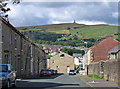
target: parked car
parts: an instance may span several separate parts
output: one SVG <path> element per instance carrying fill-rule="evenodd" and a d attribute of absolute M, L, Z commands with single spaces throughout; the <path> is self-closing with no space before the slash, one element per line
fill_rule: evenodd
<path fill-rule="evenodd" d="M 49 70 L 51 73 L 51 75 L 54 75 L 55 73 L 53 69 L 49 69 Z"/>
<path fill-rule="evenodd" d="M 70 70 L 69 75 L 76 75 L 76 71 L 74 70 Z"/>
<path fill-rule="evenodd" d="M 59 71 L 55 70 L 54 69 L 55 75 L 59 73 L 57 72 Z"/>
<path fill-rule="evenodd" d="M 8 88 L 12 87 L 16 87 L 16 71 L 13 71 L 13 67 L 9 64 L 0 64 L 0 82 L 2 86 L 3 87 L 7 87 Z"/>
<path fill-rule="evenodd" d="M 79 73 L 80 70 L 77 70 L 76 73 Z"/>
<path fill-rule="evenodd" d="M 42 69 L 40 73 L 41 78 L 43 76 L 49 76 L 50 78 L 51 74 L 51 73 L 49 69 Z"/>

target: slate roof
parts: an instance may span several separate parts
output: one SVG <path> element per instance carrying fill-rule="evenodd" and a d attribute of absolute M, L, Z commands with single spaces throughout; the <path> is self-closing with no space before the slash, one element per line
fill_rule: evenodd
<path fill-rule="evenodd" d="M 118 45 L 108 52 L 108 54 L 118 53 L 116 52 L 120 51 L 120 44 Z"/>
<path fill-rule="evenodd" d="M 96 45 L 93 46 L 89 49 L 92 49 L 94 52 L 94 60 L 95 62 L 103 60 L 106 61 L 104 60 L 108 60 L 108 54 L 109 56 L 108 52 L 119 44 L 120 44 L 120 42 L 119 42 L 116 40 L 111 36 L 106 36 L 106 38 L 101 41 L 101 42 Z"/>

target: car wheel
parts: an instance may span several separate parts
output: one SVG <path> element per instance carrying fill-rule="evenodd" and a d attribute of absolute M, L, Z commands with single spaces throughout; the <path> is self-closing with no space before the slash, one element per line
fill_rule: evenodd
<path fill-rule="evenodd" d="M 42 75 L 39 76 L 42 77 Z"/>
<path fill-rule="evenodd" d="M 13 85 L 11 86 L 15 88 L 16 86 L 16 80 L 15 80 Z"/>

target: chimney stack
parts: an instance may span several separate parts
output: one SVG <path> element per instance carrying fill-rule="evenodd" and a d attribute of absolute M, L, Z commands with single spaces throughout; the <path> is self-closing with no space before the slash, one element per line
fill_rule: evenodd
<path fill-rule="evenodd" d="M 112 38 L 114 37 L 109 35 L 100 39 L 103 41 L 103 40 L 108 38 Z"/>

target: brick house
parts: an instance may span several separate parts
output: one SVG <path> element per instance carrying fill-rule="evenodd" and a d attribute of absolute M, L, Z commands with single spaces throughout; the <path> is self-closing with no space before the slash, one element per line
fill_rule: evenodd
<path fill-rule="evenodd" d="M 114 47 L 114 48 L 109 51 L 108 50 L 109 57 L 108 55 L 108 60 L 104 61 L 103 59 L 103 61 L 95 62 L 94 67 L 94 73 L 99 76 L 103 78 L 108 81 L 109 80 L 110 81 L 119 82 L 120 84 L 120 44 Z M 94 65 L 90 64 L 88 66 L 88 74 L 93 74 L 93 66 Z"/>
<path fill-rule="evenodd" d="M 71 56 L 65 53 L 60 53 L 52 57 L 50 58 L 52 59 L 47 59 L 50 61 L 48 62 L 49 64 L 48 68 L 56 70 L 58 70 L 58 73 L 69 73 L 69 70 L 74 70 L 74 58 Z"/>
<path fill-rule="evenodd" d="M 85 68 L 85 74 L 89 73 L 88 72 L 87 69 L 88 71 L 87 66 L 89 65 L 93 62 L 92 55 L 92 51 L 94 51 L 94 61 L 97 63 L 101 61 L 105 61 L 109 60 L 109 56 L 108 52 L 118 45 L 119 44 L 120 44 L 118 41 L 113 38 L 113 36 L 107 36 L 104 38 L 102 38 L 102 41 L 95 45 L 91 47 L 90 48 L 87 53 L 83 55 L 83 68 Z"/>
<path fill-rule="evenodd" d="M 17 72 L 17 77 L 31 76 L 35 76 L 39 75 L 39 72 L 41 69 L 46 67 L 46 60 L 43 60 L 47 57 L 46 56 L 45 52 L 36 45 L 37 44 L 32 43 L 32 41 L 27 38 L 22 34 L 8 22 L 4 19 L 1 16 L 0 18 L 0 62 L 3 64 L 11 64 Z"/>
<path fill-rule="evenodd" d="M 108 52 L 119 44 L 120 44 L 118 41 L 113 38 L 113 36 L 107 36 L 103 39 L 102 40 L 102 41 L 96 45 L 92 46 L 90 49 L 90 53 L 89 54 L 91 59 L 91 52 L 94 51 L 94 61 L 97 62 L 102 60 L 105 61 L 109 59 L 109 55 Z M 92 61 L 92 59 L 89 60 Z"/>

